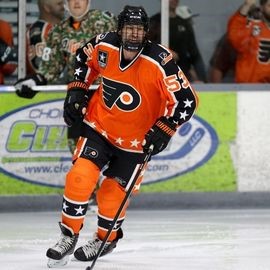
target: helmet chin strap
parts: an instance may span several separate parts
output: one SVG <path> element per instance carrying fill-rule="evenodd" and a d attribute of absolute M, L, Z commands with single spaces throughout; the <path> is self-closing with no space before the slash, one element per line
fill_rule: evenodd
<path fill-rule="evenodd" d="M 88 0 L 88 4 L 84 12 L 82 12 L 84 13 L 78 16 L 75 16 L 70 10 L 67 2 L 69 1 L 67 0 L 65 0 L 65 2 L 64 6 L 67 12 L 76 20 L 80 21 L 86 14 L 89 10 L 90 9 L 91 1 L 92 0 Z"/>
<path fill-rule="evenodd" d="M 139 42 L 134 43 L 126 41 L 124 42 L 123 43 L 123 48 L 126 50 L 131 51 L 135 52 L 133 51 L 138 51 L 143 47 L 143 43 Z"/>

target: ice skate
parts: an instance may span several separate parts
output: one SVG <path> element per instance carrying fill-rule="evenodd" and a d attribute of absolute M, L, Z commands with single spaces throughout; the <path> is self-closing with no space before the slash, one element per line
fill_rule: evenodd
<path fill-rule="evenodd" d="M 74 252 L 74 256 L 77 260 L 82 261 L 91 261 L 95 258 L 96 254 L 97 254 L 102 242 L 103 241 L 99 239 L 95 233 L 94 239 L 88 241 L 88 243 L 83 246 L 79 248 Z M 122 238 L 123 237 L 123 233 L 121 228 L 120 228 L 117 233 L 117 238 L 111 242 L 106 243 L 100 256 L 103 256 L 113 251 L 117 244 L 118 240 Z"/>
<path fill-rule="evenodd" d="M 70 255 L 73 253 L 78 239 L 78 234 L 74 234 L 73 230 L 64 224 L 63 223 L 59 223 L 60 228 L 62 233 L 61 237 L 57 243 L 51 248 L 48 249 L 46 255 L 49 258 L 47 264 L 48 268 L 62 267 L 68 264 Z"/>

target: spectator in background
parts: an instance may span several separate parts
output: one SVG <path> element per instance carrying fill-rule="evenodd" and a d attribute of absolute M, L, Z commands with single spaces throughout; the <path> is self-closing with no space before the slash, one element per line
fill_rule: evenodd
<path fill-rule="evenodd" d="M 27 31 L 27 36 L 26 40 L 27 44 L 27 74 L 33 74 L 37 72 L 42 59 L 43 50 L 46 45 L 46 41 L 49 31 L 52 29 L 53 25 L 60 23 L 63 18 L 64 20 L 64 0 L 38 0 L 39 17 L 37 21 L 30 25 Z"/>
<path fill-rule="evenodd" d="M 6 21 L 1 19 L 0 20 L 0 85 L 5 83 L 4 82 L 4 77 L 8 75 L 11 75 L 15 70 L 17 66 L 17 53 L 15 48 L 14 47 L 13 34 L 11 25 Z"/>
<path fill-rule="evenodd" d="M 192 17 L 197 15 L 193 15 L 189 8 L 185 6 L 178 6 L 179 0 L 169 0 L 169 46 L 176 62 L 181 68 L 191 82 L 200 81 L 206 82 L 206 73 L 204 64 L 196 42 L 195 36 L 192 23 Z M 159 13 L 150 18 L 150 25 L 149 38 L 154 42 L 161 43 L 161 14 Z"/>
<path fill-rule="evenodd" d="M 227 82 L 231 81 L 231 83 L 234 79 L 234 72 L 236 57 L 236 53 L 230 42 L 228 40 L 227 34 L 224 34 L 220 39 L 217 44 L 215 48 L 214 52 L 211 58 L 210 59 L 210 66 L 208 76 L 208 82 L 211 83 L 220 83 L 226 81 L 226 77 L 227 78 Z"/>
<path fill-rule="evenodd" d="M 90 8 L 91 0 L 65 0 L 65 7 L 71 16 L 65 20 L 60 24 L 56 25 L 54 29 L 48 37 L 47 46 L 43 54 L 43 60 L 39 72 L 46 78 L 47 82 L 55 82 L 68 83 L 73 78 L 74 74 L 73 65 L 74 63 L 76 50 L 93 36 L 98 34 L 116 29 L 116 18 L 109 11 L 89 10 Z"/>
<path fill-rule="evenodd" d="M 42 61 L 37 73 L 19 80 L 15 85 L 17 95 L 26 98 L 32 98 L 38 93 L 30 88 L 35 85 L 57 84 L 66 83 L 73 80 L 74 74 L 73 66 L 75 58 L 75 53 L 77 49 L 92 37 L 98 34 L 116 29 L 116 19 L 110 12 L 90 9 L 91 0 L 65 0 L 65 9 L 69 12 L 70 16 L 60 23 L 55 25 L 53 29 L 49 34 L 46 42 L 46 46 L 43 51 Z M 71 152 L 73 153 L 78 139 L 80 135 L 80 131 L 81 121 L 68 128 L 68 144 Z"/>
<path fill-rule="evenodd" d="M 236 52 L 234 48 L 228 39 L 227 33 L 225 33 L 220 39 L 217 44 L 215 48 L 214 52 L 210 60 L 210 66 L 208 76 L 208 82 L 216 83 L 225 82 L 234 82 L 234 76 L 236 60 Z M 249 10 L 248 15 L 248 20 L 259 20 L 261 15 L 260 11 L 260 7 L 255 6 Z"/>
<path fill-rule="evenodd" d="M 256 7 L 256 0 L 245 0 L 239 9 L 231 17 L 228 24 L 228 37 L 237 54 L 235 72 L 235 81 L 239 83 L 270 83 L 270 27 L 269 29 L 270 21 L 270 0 L 260 0 L 260 16 L 254 19 L 248 16 L 249 12 Z"/>

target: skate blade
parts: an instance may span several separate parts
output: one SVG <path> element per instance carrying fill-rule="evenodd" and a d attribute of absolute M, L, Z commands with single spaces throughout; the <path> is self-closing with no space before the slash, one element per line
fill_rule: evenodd
<path fill-rule="evenodd" d="M 47 267 L 50 268 L 56 268 L 65 266 L 69 264 L 70 260 L 70 256 L 66 255 L 68 256 L 66 256 L 60 260 L 56 260 L 49 258 L 47 263 Z"/>

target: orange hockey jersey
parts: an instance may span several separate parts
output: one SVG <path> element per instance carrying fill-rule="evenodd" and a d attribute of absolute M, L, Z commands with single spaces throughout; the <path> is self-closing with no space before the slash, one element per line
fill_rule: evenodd
<path fill-rule="evenodd" d="M 235 78 L 236 82 L 241 83 L 270 83 L 270 29 L 263 21 L 259 20 L 248 20 L 247 17 L 242 15 L 237 11 L 230 19 L 228 25 L 228 36 L 229 40 L 237 52 L 236 68 L 235 73 Z"/>
<path fill-rule="evenodd" d="M 134 152 L 142 152 L 142 142 L 147 132 L 160 116 L 169 116 L 180 125 L 189 120 L 193 115 L 197 105 L 197 97 L 190 84 L 181 70 L 175 63 L 169 50 L 159 45 L 154 44 L 149 41 L 131 62 L 127 62 L 122 58 L 123 53 L 120 44 L 117 32 L 110 32 L 108 33 L 99 35 L 87 43 L 81 48 L 77 50 L 75 66 L 75 82 L 70 84 L 71 88 L 74 84 L 84 85 L 86 90 L 98 76 L 101 76 L 101 82 L 99 87 L 95 92 L 90 100 L 84 122 L 101 134 L 111 143 L 115 146 L 124 150 Z"/>

